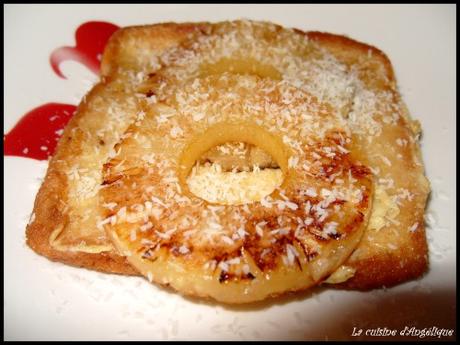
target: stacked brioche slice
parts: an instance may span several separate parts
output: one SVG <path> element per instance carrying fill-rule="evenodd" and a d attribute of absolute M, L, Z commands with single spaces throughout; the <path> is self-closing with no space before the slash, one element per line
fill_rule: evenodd
<path fill-rule="evenodd" d="M 304 288 L 325 281 L 342 287 L 364 289 L 393 285 L 422 275 L 427 270 L 428 258 L 423 216 L 429 189 L 423 169 L 418 141 L 420 127 L 416 121 L 411 120 L 397 89 L 394 74 L 388 58 L 376 48 L 336 35 L 285 29 L 274 24 L 245 21 L 211 24 L 163 24 L 121 29 L 112 36 L 104 52 L 101 68 L 101 80 L 85 98 L 65 130 L 36 199 L 32 220 L 27 229 L 27 244 L 37 252 L 55 261 L 111 273 L 138 274 L 138 270 L 152 280 L 172 285 L 182 293 L 209 296 L 228 302 L 247 302 L 286 291 Z M 349 139 L 341 152 L 325 149 L 323 158 L 334 163 L 337 176 L 322 176 L 336 186 L 344 179 L 338 176 L 348 170 L 334 161 L 334 155 L 347 154 L 357 164 L 368 170 L 370 179 L 368 211 L 362 210 L 362 235 L 331 265 L 329 259 L 324 262 L 329 268 L 316 276 L 311 285 L 304 282 L 269 289 L 252 295 L 239 287 L 226 298 L 220 298 L 219 288 L 200 291 L 169 275 L 170 267 L 157 279 L 151 271 L 143 268 L 114 236 L 118 225 L 116 215 L 123 207 L 123 202 L 129 204 L 141 196 L 143 191 L 135 180 L 121 193 L 113 193 L 113 187 L 127 176 L 140 176 L 139 158 L 150 161 L 143 150 L 130 148 L 133 133 L 169 120 L 165 104 L 174 100 L 169 106 L 176 109 L 184 98 L 183 92 L 194 85 L 195 80 L 228 90 L 227 81 L 234 79 L 234 83 L 254 84 L 257 89 L 278 90 L 282 87 L 298 89 L 298 93 L 325 107 L 338 118 Z M 305 220 L 309 215 L 301 214 L 298 222 L 285 227 L 288 234 L 276 239 L 284 248 L 278 252 L 280 262 L 300 261 L 298 276 L 307 275 L 306 263 L 314 260 L 285 238 L 314 230 Z M 228 260 L 236 259 L 227 255 L 205 261 L 202 266 L 220 265 L 216 286 L 238 285 L 237 275 L 228 268 Z M 288 156 L 289 165 L 265 147 L 274 159 L 266 165 L 275 167 L 280 166 L 285 175 L 300 158 Z M 156 250 L 166 251 L 175 258 L 190 255 L 191 248 L 184 243 L 175 250 L 160 245 Z M 241 266 L 240 271 L 252 278 L 242 283 L 246 287 L 259 283 L 256 273 Z M 142 226 L 157 224 L 159 233 L 167 232 L 152 213 Z M 226 138 L 260 146 L 264 141 L 250 142 L 250 136 Z M 227 158 L 216 150 L 210 160 L 219 163 Z M 192 111 L 190 115 L 200 119 L 213 117 L 208 111 L 205 115 Z M 197 286 L 206 286 L 204 276 L 194 277 Z M 295 149 L 296 145 L 286 135 L 284 145 Z M 137 241 L 130 228 L 126 244 Z M 254 162 L 249 154 L 241 164 L 251 166 Z M 253 259 L 252 271 L 265 272 Z M 278 115 L 279 120 L 293 116 L 289 111 Z M 297 208 L 305 210 L 305 200 L 298 200 Z M 359 180 L 358 175 L 350 173 L 347 181 Z M 238 250 L 251 248 L 243 241 Z M 311 152 L 306 142 L 301 152 Z M 187 186 L 179 172 L 181 187 Z M 243 228 L 240 233 L 251 233 L 250 229 Z M 124 172 L 120 175 L 114 174 L 117 168 Z M 263 118 L 258 118 L 258 125 L 265 123 Z M 289 213 L 287 207 L 278 217 Z M 155 188 L 155 178 L 148 181 Z M 110 199 L 110 195 L 118 197 L 116 202 Z M 180 113 L 191 111 L 186 106 Z M 176 140 L 180 130 L 174 130 Z M 218 78 L 228 75 L 224 82 Z M 269 106 L 264 112 L 272 114 Z M 272 99 L 274 106 L 280 99 Z M 321 189 L 314 192 L 321 197 Z M 231 229 L 231 222 L 223 227 Z M 152 154 L 152 166 L 156 162 Z M 325 229 L 319 225 L 315 229 Z"/>

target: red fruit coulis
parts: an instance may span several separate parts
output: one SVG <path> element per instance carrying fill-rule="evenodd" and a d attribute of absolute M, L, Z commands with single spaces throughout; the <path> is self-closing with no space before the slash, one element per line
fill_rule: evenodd
<path fill-rule="evenodd" d="M 75 34 L 76 40 L 76 47 L 61 47 L 53 51 L 50 57 L 50 63 L 55 73 L 61 78 L 65 78 L 59 67 L 62 62 L 68 60 L 74 60 L 84 65 L 91 70 L 94 74 L 99 74 L 100 62 L 101 56 L 107 42 L 110 37 L 119 27 L 113 24 L 104 22 L 88 22 L 79 26 Z"/>
<path fill-rule="evenodd" d="M 63 129 L 72 116 L 76 109 L 76 105 L 55 103 L 48 103 L 32 110 L 25 114 L 10 132 L 4 136 L 4 155 L 28 157 L 40 160 L 45 160 L 54 153 L 57 142 L 62 134 Z"/>
<path fill-rule="evenodd" d="M 4 135 L 4 156 L 21 156 L 41 160 L 45 160 L 54 153 L 57 142 L 62 134 L 63 129 L 76 110 L 76 105 L 56 103 L 48 103 L 35 108 L 24 115 L 11 131 Z M 110 23 L 93 21 L 84 23 L 76 29 L 76 47 L 61 47 L 52 52 L 50 59 L 50 63 L 53 70 L 58 76 L 65 79 L 60 69 L 60 65 L 63 61 L 72 60 L 83 64 L 95 74 L 99 73 L 101 56 L 109 38 L 119 27 Z"/>

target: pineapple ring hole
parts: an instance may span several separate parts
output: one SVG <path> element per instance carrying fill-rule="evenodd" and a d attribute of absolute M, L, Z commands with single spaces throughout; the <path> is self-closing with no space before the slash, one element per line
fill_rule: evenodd
<path fill-rule="evenodd" d="M 288 151 L 280 139 L 255 124 L 240 123 L 236 124 L 222 123 L 213 126 L 193 139 L 183 152 L 180 159 L 180 168 L 179 175 L 183 190 L 211 203 L 227 205 L 236 205 L 259 201 L 266 196 L 271 194 L 279 187 L 286 183 L 288 175 L 287 167 Z M 244 156 L 235 155 L 234 149 L 242 151 Z"/>

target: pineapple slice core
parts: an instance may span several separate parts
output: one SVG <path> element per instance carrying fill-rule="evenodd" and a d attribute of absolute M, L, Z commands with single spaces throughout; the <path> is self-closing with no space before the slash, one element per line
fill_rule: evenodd
<path fill-rule="evenodd" d="M 180 161 L 180 168 L 179 175 L 182 186 L 187 193 L 191 193 L 209 202 L 228 205 L 235 204 L 242 204 L 257 201 L 270 194 L 278 187 L 282 186 L 286 181 L 289 174 L 287 164 L 289 153 L 282 141 L 257 125 L 246 123 L 221 123 L 215 125 L 199 136 L 194 138 L 182 154 Z M 218 162 L 199 166 L 195 163 L 212 148 L 229 142 L 241 142 L 253 145 L 259 150 L 253 150 L 259 153 L 254 162 L 261 156 L 265 156 L 262 161 L 268 161 L 273 168 L 260 169 L 256 164 L 251 171 L 224 171 Z"/>

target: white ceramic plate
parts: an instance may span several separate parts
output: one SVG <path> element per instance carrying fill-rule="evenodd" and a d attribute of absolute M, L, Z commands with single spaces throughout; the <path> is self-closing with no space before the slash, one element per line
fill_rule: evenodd
<path fill-rule="evenodd" d="M 48 102 L 56 102 L 76 104 L 97 78 L 83 66 L 73 62 L 64 62 L 61 67 L 68 79 L 57 78 L 49 64 L 49 55 L 57 47 L 74 45 L 74 32 L 79 25 L 90 20 L 108 21 L 121 26 L 169 21 L 214 21 L 243 18 L 273 21 L 286 26 L 345 34 L 358 40 L 377 46 L 387 54 L 393 63 L 403 96 L 413 116 L 421 121 L 424 131 L 422 147 L 427 174 L 432 184 L 433 192 L 429 206 L 430 226 L 427 230 L 430 244 L 430 271 L 424 278 L 389 289 L 370 292 L 342 291 L 319 289 L 249 307 L 229 307 L 187 299 L 169 291 L 152 285 L 142 278 L 107 275 L 51 262 L 37 255 L 24 244 L 24 230 L 32 209 L 35 196 L 46 169 L 46 163 L 25 158 L 5 157 L 5 222 L 4 319 L 5 339 L 67 340 L 108 339 L 218 339 L 344 339 L 352 337 L 353 330 L 386 327 L 400 331 L 407 326 L 449 328 L 455 323 L 456 262 L 455 191 L 455 126 L 456 64 L 455 37 L 456 18 L 454 5 L 384 6 L 364 5 L 115 5 L 111 6 L 71 5 L 7 5 L 5 9 L 5 80 L 4 133 L 8 132 L 24 113 L 35 107 Z"/>

